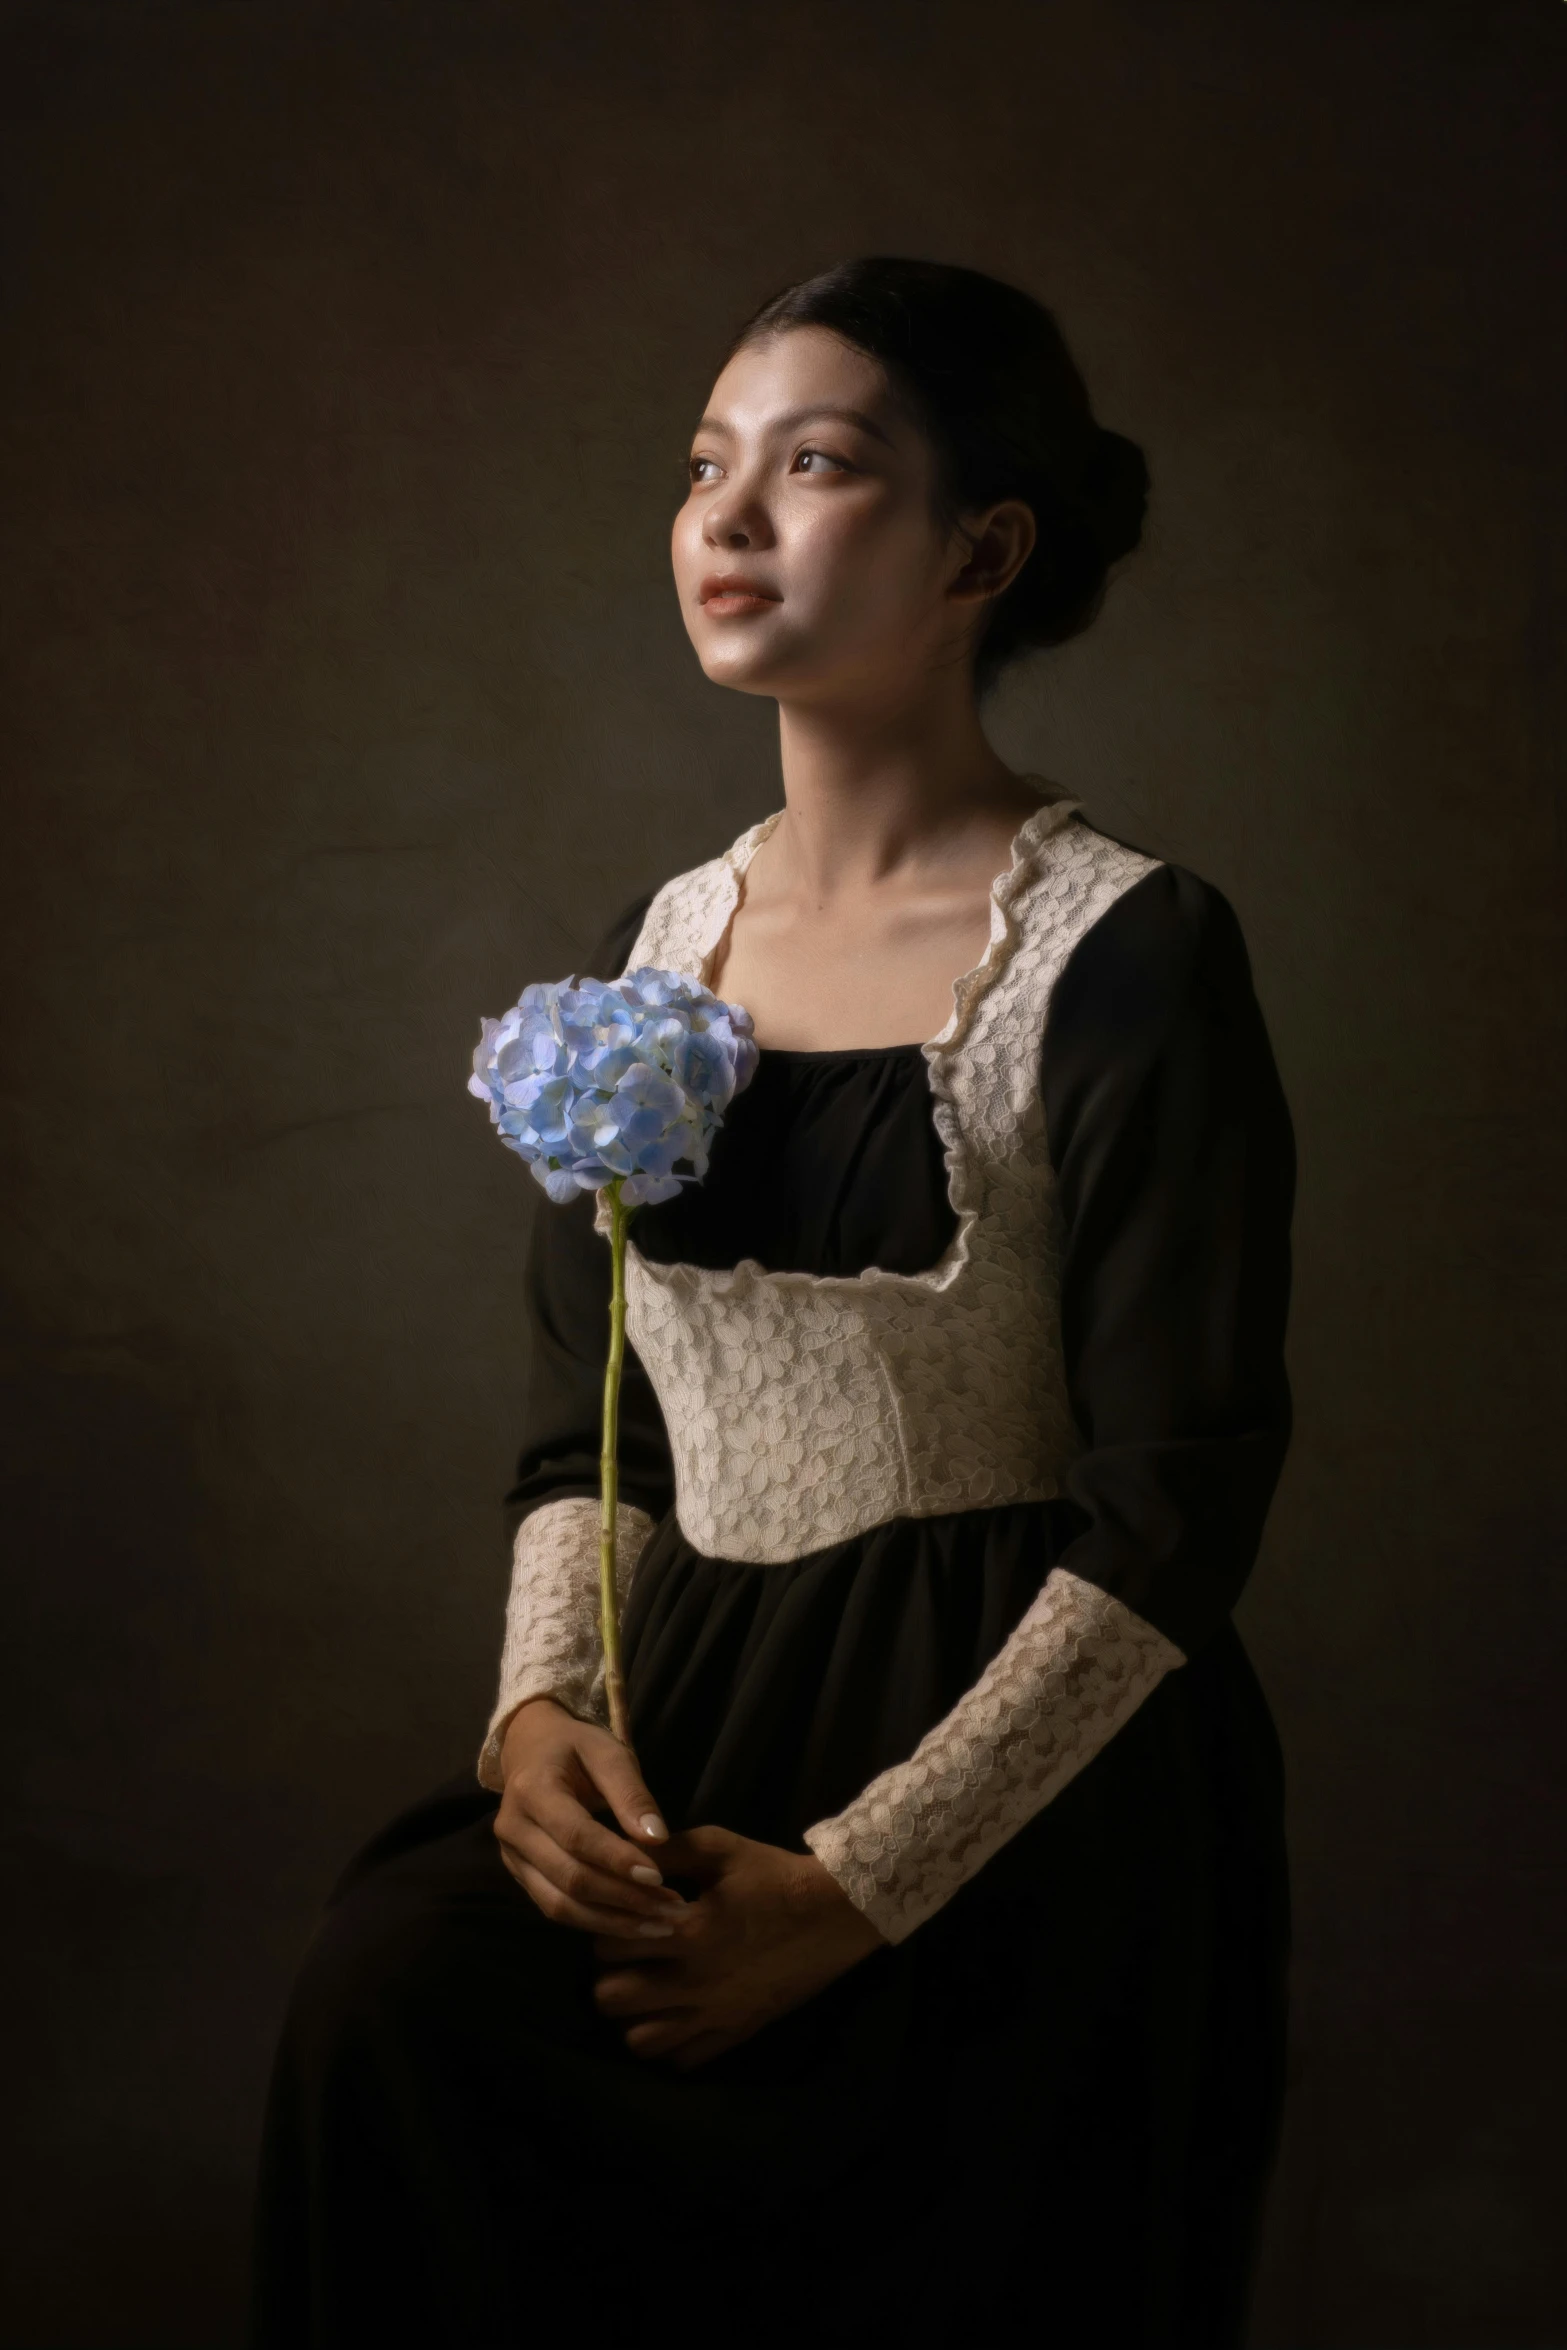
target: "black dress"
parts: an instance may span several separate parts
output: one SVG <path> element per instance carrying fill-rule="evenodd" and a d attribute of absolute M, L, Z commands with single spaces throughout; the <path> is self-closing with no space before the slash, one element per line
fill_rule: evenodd
<path fill-rule="evenodd" d="M 543 1920 L 501 1866 L 491 1829 L 497 1798 L 459 1780 L 394 1822 L 348 1867 L 306 1957 L 277 2058 L 262 2161 L 253 2341 L 257 2346 L 544 2343 L 581 2330 L 676 2325 L 694 2342 L 818 2338 L 985 2344 L 1025 2335 L 1061 2350 L 1224 2350 L 1240 2342 L 1254 2238 L 1281 2102 L 1287 1915 L 1281 1756 L 1267 1707 L 1228 1613 L 1251 1565 L 1290 1430 L 1283 1357 L 1294 1169 L 1292 1135 L 1234 915 L 1216 890 L 1167 865 L 1131 887 L 1076 945 L 1054 990 L 1039 1070 L 1065 1233 L 1061 1320 L 1072 1404 L 1086 1447 L 1061 1500 L 894 1521 L 786 1565 L 744 1565 L 695 1553 L 673 1518 L 670 1458 L 656 1399 L 632 1357 L 622 1402 L 622 1494 L 658 1521 L 634 1576 L 624 1629 L 638 1758 L 673 1827 L 711 1822 L 791 1848 L 940 1721 L 1005 1640 L 1054 1565 L 1109 1583 L 1188 1656 L 1075 1779 L 925 1924 L 708 2069 L 685 2075 L 632 2059 L 592 2006 L 589 1944 Z M 636 1218 L 646 1257 L 843 1275 L 933 1265 L 955 1229 L 920 1047 L 817 1053 L 767 1051 L 718 1140 L 707 1182 Z M 609 1261 L 588 1202 L 540 1211 L 529 1276 L 534 1375 L 515 1509 L 595 1491 Z M 620 969 L 642 908 L 607 939 L 591 967 Z"/>

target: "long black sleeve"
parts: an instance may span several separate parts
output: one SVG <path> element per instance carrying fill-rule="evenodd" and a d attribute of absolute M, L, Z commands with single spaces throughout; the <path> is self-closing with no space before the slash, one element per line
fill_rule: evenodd
<path fill-rule="evenodd" d="M 1295 1168 L 1293 1133 L 1235 915 L 1219 891 L 1178 867 L 1162 866 L 1128 891 L 1077 945 L 1055 988 L 1042 1049 L 1042 1093 L 1063 1221 L 1062 1329 L 1070 1398 L 1087 1447 L 1067 1485 L 1089 1522 L 1058 1563 L 1115 1596 L 1191 1656 L 1223 1622 L 1250 1571 L 1289 1439 L 1292 1407 L 1283 1358 Z"/>
<path fill-rule="evenodd" d="M 610 1250 L 593 1228 L 595 1201 L 586 1193 L 564 1208 L 539 1199 L 526 1270 L 524 1300 L 531 1348 L 520 1456 L 514 1483 L 506 1498 L 511 1530 L 543 1502 L 598 1495 L 600 1434 L 611 1281 Z M 621 1500 L 659 1519 L 673 1502 L 673 1467 L 662 1413 L 645 1370 L 627 1343 L 620 1396 L 619 1484 Z M 618 976 L 638 933 L 649 899 L 646 895 L 624 911 L 591 953 L 583 969 L 598 976 Z"/>

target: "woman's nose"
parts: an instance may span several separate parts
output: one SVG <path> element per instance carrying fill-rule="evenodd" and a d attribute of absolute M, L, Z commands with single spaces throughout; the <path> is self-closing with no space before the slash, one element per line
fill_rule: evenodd
<path fill-rule="evenodd" d="M 703 520 L 703 536 L 711 546 L 731 551 L 748 550 L 771 544 L 772 535 L 764 504 L 737 484 L 708 505 Z"/>

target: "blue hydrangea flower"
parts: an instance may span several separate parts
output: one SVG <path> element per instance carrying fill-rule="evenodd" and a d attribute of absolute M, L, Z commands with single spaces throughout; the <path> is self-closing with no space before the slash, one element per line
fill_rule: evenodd
<path fill-rule="evenodd" d="M 707 1172 L 710 1141 L 732 1099 L 749 1081 L 759 1060 L 748 1012 L 722 1001 L 690 977 L 647 967 L 610 982 L 588 979 L 531 985 L 502 1019 L 483 1019 L 468 1090 L 486 1103 L 503 1142 L 525 1160 L 551 1199 L 559 1203 L 619 1180 L 625 1207 L 664 1200 Z"/>

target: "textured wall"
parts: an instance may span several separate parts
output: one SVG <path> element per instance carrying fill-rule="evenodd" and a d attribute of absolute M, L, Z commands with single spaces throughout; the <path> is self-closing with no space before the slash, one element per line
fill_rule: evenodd
<path fill-rule="evenodd" d="M 1008 755 L 1071 783 L 1101 822 L 1216 879 L 1241 910 L 1301 1138 L 1296 1443 L 1244 1621 L 1289 1751 L 1299 1914 L 1297 2078 L 1255 2335 L 1270 2350 L 1560 2343 L 1567 2295 L 1552 2273 L 1563 1988 L 1547 1751 L 1559 1742 L 1561 1302 L 1563 849 L 1549 651 L 1563 517 L 1556 306 L 1563 8 L 1226 0 L 795 0 L 787 10 L 670 0 L 305 7 L 129 3 L 13 11 L 7 35 L 14 313 L 7 386 L 12 783 L 4 889 L 6 1608 L 10 2062 L 22 2118 L 0 2339 L 105 2350 L 234 2340 L 249 2160 L 272 2031 L 316 1903 L 353 1842 L 472 1752 L 488 1700 L 504 1577 L 496 1520 L 523 1370 L 513 1304 L 533 1191 L 462 1090 L 477 1015 L 565 966 L 630 893 L 723 844 L 778 797 L 768 713 L 708 689 L 688 655 L 664 571 L 685 436 L 726 330 L 772 286 L 853 249 L 928 252 L 1015 276 L 1057 306 L 1105 418 L 1145 441 L 1157 484 L 1150 539 L 1090 638 L 1010 689 L 995 724 Z"/>

